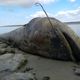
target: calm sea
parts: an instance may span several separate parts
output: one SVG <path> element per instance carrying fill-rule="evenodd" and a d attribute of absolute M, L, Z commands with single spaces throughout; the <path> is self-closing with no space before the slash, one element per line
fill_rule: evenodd
<path fill-rule="evenodd" d="M 68 24 L 68 27 L 69 25 L 74 32 L 75 30 L 76 35 L 77 33 L 80 38 L 80 24 Z"/>
<path fill-rule="evenodd" d="M 77 33 L 79 37 L 80 35 L 80 24 L 79 23 L 77 24 L 67 24 L 68 26 L 72 28 L 73 31 L 75 31 L 76 35 Z M 0 34 L 6 33 L 16 29 L 20 27 L 14 26 L 16 27 L 0 27 Z"/>

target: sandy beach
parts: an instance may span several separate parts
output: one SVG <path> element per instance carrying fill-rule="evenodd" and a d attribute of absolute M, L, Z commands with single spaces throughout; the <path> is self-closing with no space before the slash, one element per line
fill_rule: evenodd
<path fill-rule="evenodd" d="M 7 48 L 7 52 L 6 52 L 3 54 L 0 53 L 1 55 L 0 56 L 0 70 L 1 71 L 1 69 L 2 69 L 4 70 L 3 75 L 4 78 L 7 74 L 8 74 L 6 70 L 5 69 L 9 67 L 9 69 L 14 70 L 15 70 L 14 65 L 15 67 L 19 65 L 20 64 L 16 64 L 16 62 L 17 61 L 20 62 L 20 60 L 21 60 L 23 55 L 25 56 L 25 59 L 27 59 L 27 63 L 25 64 L 25 68 L 23 65 L 19 71 L 18 69 L 18 72 L 23 73 L 23 71 L 29 73 L 34 74 L 34 75 L 36 78 L 36 80 L 80 80 L 80 76 L 75 75 L 73 71 L 73 66 L 77 65 L 72 62 L 63 61 L 55 60 L 47 59 L 43 57 L 32 55 L 28 53 L 23 52 L 16 48 L 14 48 L 15 52 L 15 54 L 12 52 L 9 51 L 13 48 L 12 47 L 4 43 L 0 42 L 0 50 L 1 51 L 2 48 L 3 50 L 4 48 L 4 52 Z M 11 55 L 15 55 L 13 56 L 14 58 L 16 61 L 12 62 L 9 64 L 11 65 L 7 64 L 12 57 Z M 10 76 L 8 79 L 6 78 L 5 80 L 14 80 L 14 79 L 12 79 Z M 17 79 L 15 78 L 15 80 L 20 80 L 21 79 Z M 19 58 L 19 55 L 21 55 L 21 58 Z M 4 67 L 3 63 L 4 65 L 4 62 L 6 67 Z M 4 80 L 3 78 L 1 78 L 0 80 Z M 1 72 L 0 73 L 1 76 L 2 74 L 2 72 Z M 12 68 L 11 66 L 13 66 L 13 69 Z M 28 68 L 29 68 L 31 69 L 28 70 Z M 14 73 L 9 73 L 12 74 Z M 45 78 L 47 77 L 48 79 Z M 16 59 L 15 57 L 16 55 Z M 18 58 L 19 60 L 17 60 Z M 24 80 L 23 78 L 22 80 Z M 33 80 L 35 80 L 34 78 Z M 26 69 L 27 68 L 27 71 Z"/>

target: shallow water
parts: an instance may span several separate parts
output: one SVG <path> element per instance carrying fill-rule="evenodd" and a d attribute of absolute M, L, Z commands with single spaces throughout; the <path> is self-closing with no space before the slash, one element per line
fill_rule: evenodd
<path fill-rule="evenodd" d="M 80 24 L 69 24 L 67 25 L 71 27 L 71 29 L 72 29 L 77 33 L 80 38 Z"/>
<path fill-rule="evenodd" d="M 4 26 L 6 27 L 0 27 L 0 34 L 3 34 L 9 32 L 18 28 L 20 27 L 8 27 Z"/>
<path fill-rule="evenodd" d="M 14 26 L 14 27 L 6 27 L 6 26 L 5 27 L 0 27 L 0 34 L 6 33 L 16 29 L 19 28 L 18 26 Z M 78 34 L 78 36 L 80 36 L 80 24 L 79 23 L 78 24 L 66 24 L 72 28 L 73 31 L 75 31 Z M 21 27 L 21 26 L 20 27 Z"/>

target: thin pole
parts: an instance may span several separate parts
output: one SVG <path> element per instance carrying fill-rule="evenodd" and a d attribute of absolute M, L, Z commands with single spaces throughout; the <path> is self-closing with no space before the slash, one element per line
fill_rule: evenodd
<path fill-rule="evenodd" d="M 53 26 L 48 15 L 43 7 L 40 3 L 35 3 L 35 5 L 40 6 L 45 14 L 46 14 L 48 20 L 51 26 Z"/>

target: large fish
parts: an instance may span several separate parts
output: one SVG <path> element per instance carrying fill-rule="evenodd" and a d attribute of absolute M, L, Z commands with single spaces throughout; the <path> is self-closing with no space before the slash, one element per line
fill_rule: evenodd
<path fill-rule="evenodd" d="M 0 39 L 7 41 L 12 45 L 13 45 L 26 52 L 36 55 L 38 55 L 53 59 L 68 60 L 72 60 L 76 61 L 74 60 L 80 61 L 80 40 L 78 36 L 65 24 L 61 22 L 54 18 L 50 18 L 50 20 L 52 24 L 52 27 L 50 24 L 47 18 L 45 17 L 42 18 L 38 17 L 39 18 L 35 18 L 31 20 L 28 24 L 26 24 L 20 28 L 17 29 L 13 31 L 6 34 L 0 36 Z"/>

